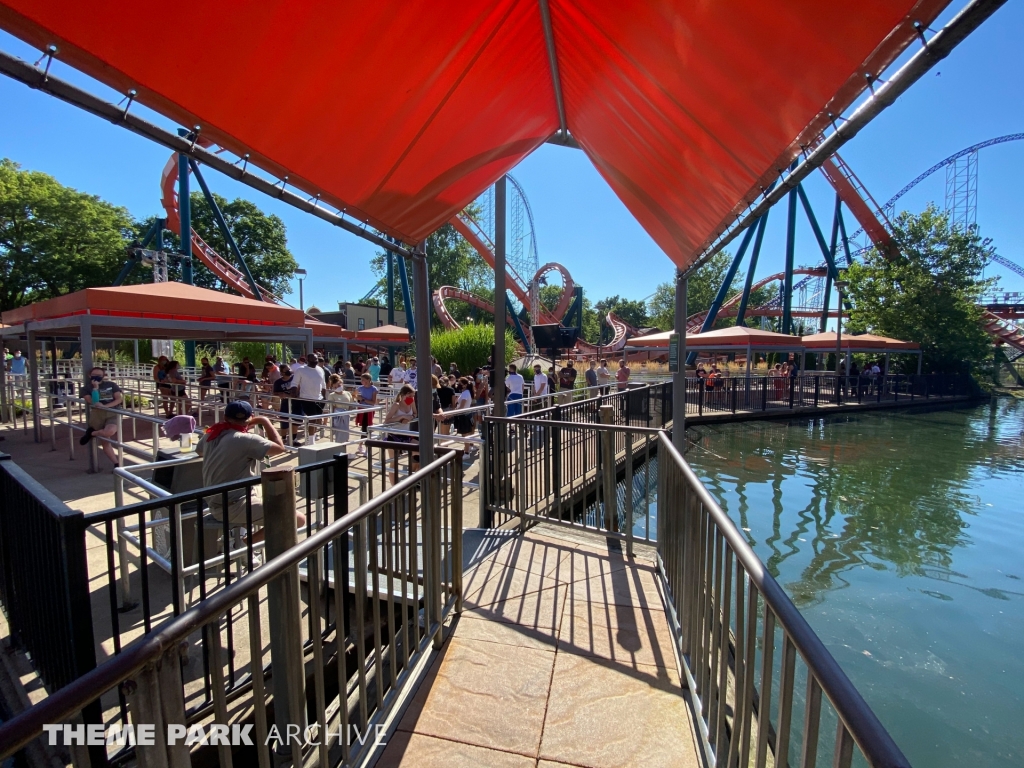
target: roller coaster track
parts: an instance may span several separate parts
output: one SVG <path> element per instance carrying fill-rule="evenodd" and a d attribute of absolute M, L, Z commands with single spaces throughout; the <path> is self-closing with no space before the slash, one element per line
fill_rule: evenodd
<path fill-rule="evenodd" d="M 1011 346 L 1020 352 L 1024 353 L 1024 333 L 1014 324 L 1007 321 L 987 309 L 983 311 L 982 325 L 996 343 L 1003 343 Z"/>
<path fill-rule="evenodd" d="M 193 253 L 203 264 L 227 286 L 244 297 L 252 299 L 260 298 L 255 295 L 243 272 L 225 259 L 202 239 L 196 231 L 191 229 L 191 238 Z M 173 231 L 180 231 L 180 221 L 178 195 L 176 187 L 178 179 L 178 154 L 171 155 L 162 172 L 161 179 L 161 202 L 164 208 L 167 228 Z M 291 306 L 264 285 L 258 285 L 262 299 L 285 306 Z M 317 319 L 307 314 L 306 318 L 310 320 Z"/>
<path fill-rule="evenodd" d="M 780 300 L 776 299 L 767 304 L 747 310 L 746 315 L 751 316 L 781 316 Z M 724 302 L 718 312 L 717 317 L 732 317 L 738 314 L 738 306 L 742 297 L 742 293 L 738 293 Z M 828 270 L 822 265 L 821 267 L 807 268 L 798 268 L 794 270 L 794 275 L 807 275 L 800 284 L 805 284 L 811 280 L 826 276 Z M 694 334 L 699 332 L 707 315 L 707 310 L 689 316 L 687 320 L 687 334 Z M 783 281 L 786 275 L 780 272 L 756 281 L 751 287 L 751 293 L 776 281 Z M 793 316 L 800 317 L 820 317 L 821 309 L 817 308 L 797 309 L 793 311 Z"/>

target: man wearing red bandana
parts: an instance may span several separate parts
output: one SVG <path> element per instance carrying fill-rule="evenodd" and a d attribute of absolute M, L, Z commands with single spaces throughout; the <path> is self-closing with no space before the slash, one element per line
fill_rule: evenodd
<path fill-rule="evenodd" d="M 258 476 L 260 463 L 265 458 L 285 452 L 285 447 L 279 434 L 271 421 L 266 416 L 254 416 L 251 404 L 245 400 L 228 403 L 225 409 L 224 420 L 213 425 L 201 439 L 196 452 L 203 457 L 203 485 L 207 487 Z M 247 524 L 245 488 L 228 492 L 228 521 L 233 526 L 243 526 Z M 259 486 L 252 490 L 251 519 L 254 527 L 262 525 L 263 509 Z M 211 515 L 220 522 L 224 519 L 223 494 L 216 494 L 208 498 Z M 248 431 L 251 426 L 263 427 L 266 438 Z M 262 540 L 262 530 L 254 534 L 250 531 L 253 541 Z M 296 523 L 298 527 L 305 523 L 304 516 L 299 512 Z"/>

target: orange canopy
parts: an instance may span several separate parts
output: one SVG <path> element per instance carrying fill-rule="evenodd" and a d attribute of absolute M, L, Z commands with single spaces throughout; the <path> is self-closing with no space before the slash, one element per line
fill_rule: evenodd
<path fill-rule="evenodd" d="M 844 333 L 840 339 L 841 348 L 851 350 L 868 350 L 877 351 L 881 350 L 904 351 L 910 351 L 919 349 L 919 344 L 871 334 L 848 335 Z M 801 341 L 807 349 L 817 349 L 834 350 L 836 346 L 836 333 L 831 331 L 801 337 Z"/>
<path fill-rule="evenodd" d="M 667 348 L 671 337 L 674 331 L 667 331 L 629 338 L 625 345 L 631 348 L 635 347 L 656 348 Z"/>
<path fill-rule="evenodd" d="M 161 320 L 209 322 L 264 326 L 283 326 L 302 327 L 304 316 L 300 310 L 225 293 L 175 282 L 113 287 L 90 288 L 2 313 L 2 321 L 7 324 L 19 324 L 34 320 L 46 320 L 77 315 L 86 315 Z"/>
<path fill-rule="evenodd" d="M 312 331 L 315 340 L 330 339 L 342 339 L 353 338 L 354 334 L 350 332 L 338 325 L 330 323 L 326 323 L 306 318 L 304 327 Z"/>
<path fill-rule="evenodd" d="M 384 325 L 378 327 L 357 331 L 355 334 L 356 339 L 369 342 L 376 341 L 408 342 L 410 338 L 409 332 L 407 328 L 394 325 Z"/>
<path fill-rule="evenodd" d="M 410 244 L 422 240 L 559 129 L 561 120 L 633 215 L 679 267 L 685 267 L 839 114 L 916 38 L 915 22 L 927 28 L 949 0 L 860 0 L 854 4 L 811 0 L 537 0 L 415 0 L 341 1 L 225 0 L 192 12 L 154 0 L 0 0 L 0 26 L 40 48 L 57 44 L 58 57 L 125 94 L 133 88 L 139 101 L 239 154 L 250 153 L 251 162 Z"/>
<path fill-rule="evenodd" d="M 802 346 L 801 339 L 791 335 L 778 333 L 740 326 L 735 326 L 698 334 L 688 335 L 686 342 L 688 347 L 722 348 L 732 346 L 744 347 L 748 346 L 757 347 L 794 348 Z"/>

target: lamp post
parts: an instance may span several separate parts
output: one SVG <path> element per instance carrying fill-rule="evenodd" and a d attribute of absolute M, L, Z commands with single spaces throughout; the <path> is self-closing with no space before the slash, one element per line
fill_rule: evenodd
<path fill-rule="evenodd" d="M 838 280 L 833 284 L 837 290 L 838 303 L 837 322 L 836 370 L 837 376 L 840 372 L 841 341 L 842 325 L 843 299 L 843 291 L 848 285 L 847 281 Z"/>
<path fill-rule="evenodd" d="M 307 274 L 306 270 L 302 268 L 297 268 L 295 271 L 295 275 L 297 275 L 299 280 L 300 306 L 300 310 L 304 311 L 303 282 L 303 281 Z"/>

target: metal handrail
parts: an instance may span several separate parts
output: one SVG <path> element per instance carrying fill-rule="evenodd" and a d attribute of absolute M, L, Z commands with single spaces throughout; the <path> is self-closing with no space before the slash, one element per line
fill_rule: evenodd
<path fill-rule="evenodd" d="M 456 452 L 449 451 L 422 468 L 416 474 L 403 479 L 370 501 L 323 528 L 294 547 L 177 616 L 168 620 L 125 648 L 119 655 L 95 668 L 33 706 L 0 725 L 0 760 L 12 755 L 42 733 L 44 724 L 63 722 L 101 695 L 140 670 L 147 664 L 156 661 L 191 634 L 262 588 L 360 522 L 388 505 L 419 483 L 421 479 L 439 470 L 457 456 Z M 238 483 L 228 483 L 216 487 L 219 491 L 236 487 Z"/>
<path fill-rule="evenodd" d="M 721 508 L 667 436 L 662 434 L 659 447 L 681 473 L 690 490 L 695 493 L 708 516 L 723 537 L 755 587 L 804 661 L 854 741 L 873 768 L 909 768 L 910 763 L 849 678 L 785 592 L 744 538 L 735 524 Z M 659 558 L 667 542 L 658 541 Z"/>

